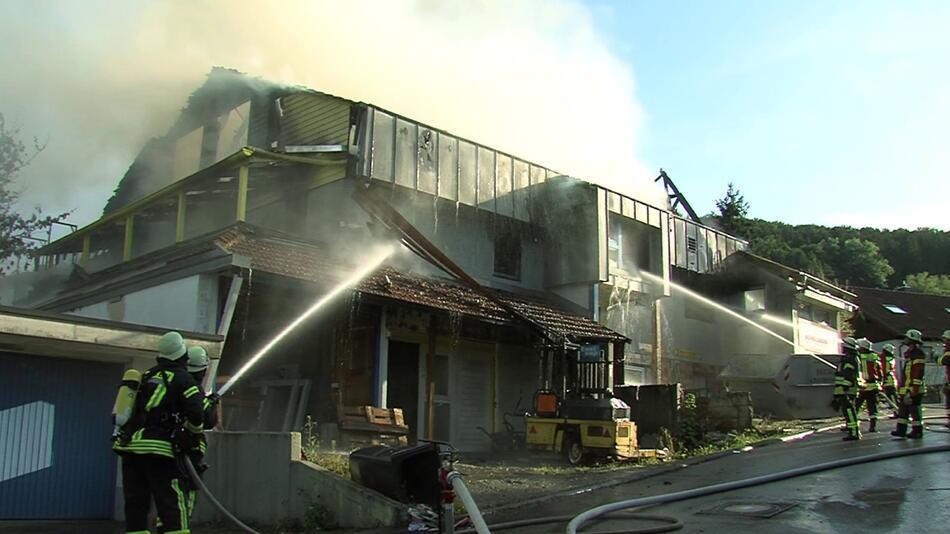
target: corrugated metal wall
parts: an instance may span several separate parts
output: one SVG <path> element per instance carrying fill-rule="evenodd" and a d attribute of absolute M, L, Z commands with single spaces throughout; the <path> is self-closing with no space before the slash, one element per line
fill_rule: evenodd
<path fill-rule="evenodd" d="M 99 519 L 112 517 L 116 480 L 116 456 L 111 451 L 110 413 L 123 369 L 121 365 L 104 363 L 0 353 L 0 520 L 19 519 Z"/>
<path fill-rule="evenodd" d="M 348 102 L 323 95 L 299 93 L 280 98 L 280 105 L 283 112 L 280 121 L 281 141 L 283 145 L 317 145 L 328 144 L 344 145 L 348 144 L 350 107 Z"/>

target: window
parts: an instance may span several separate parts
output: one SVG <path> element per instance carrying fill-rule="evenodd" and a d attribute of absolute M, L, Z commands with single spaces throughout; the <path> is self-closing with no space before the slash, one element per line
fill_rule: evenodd
<path fill-rule="evenodd" d="M 501 277 L 520 280 L 521 276 L 521 265 L 522 247 L 520 237 L 515 232 L 512 224 L 500 222 L 496 226 L 494 245 L 494 274 Z"/>
<path fill-rule="evenodd" d="M 883 304 L 882 306 L 887 310 L 892 313 L 897 314 L 905 314 L 909 313 L 897 305 L 889 304 Z"/>
<path fill-rule="evenodd" d="M 765 296 L 765 291 L 764 287 L 759 289 L 748 290 L 743 293 L 743 308 L 747 311 L 758 311 L 766 309 Z"/>

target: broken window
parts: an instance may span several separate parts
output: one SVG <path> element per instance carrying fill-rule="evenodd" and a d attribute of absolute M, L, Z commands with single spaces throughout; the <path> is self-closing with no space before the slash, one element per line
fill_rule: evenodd
<path fill-rule="evenodd" d="M 504 220 L 496 222 L 494 241 L 494 275 L 519 281 L 521 277 L 521 269 L 522 247 L 520 236 L 516 233 L 513 223 Z"/>

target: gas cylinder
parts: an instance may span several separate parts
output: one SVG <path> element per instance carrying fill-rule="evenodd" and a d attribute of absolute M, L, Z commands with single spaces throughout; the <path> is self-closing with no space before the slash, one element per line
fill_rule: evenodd
<path fill-rule="evenodd" d="M 127 369 L 124 374 L 116 398 L 113 409 L 113 421 L 115 426 L 116 432 L 129 421 L 133 414 L 137 393 L 141 383 L 142 373 L 135 369 Z"/>

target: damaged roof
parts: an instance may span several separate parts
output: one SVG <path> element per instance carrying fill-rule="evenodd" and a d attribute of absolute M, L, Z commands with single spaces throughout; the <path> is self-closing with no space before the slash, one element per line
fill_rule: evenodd
<path fill-rule="evenodd" d="M 950 296 L 933 295 L 913 292 L 866 288 L 851 288 L 857 296 L 856 301 L 860 309 L 852 321 L 857 335 L 877 341 L 903 337 L 908 329 L 916 329 L 921 331 L 925 339 L 938 340 L 945 329 L 950 329 Z"/>

